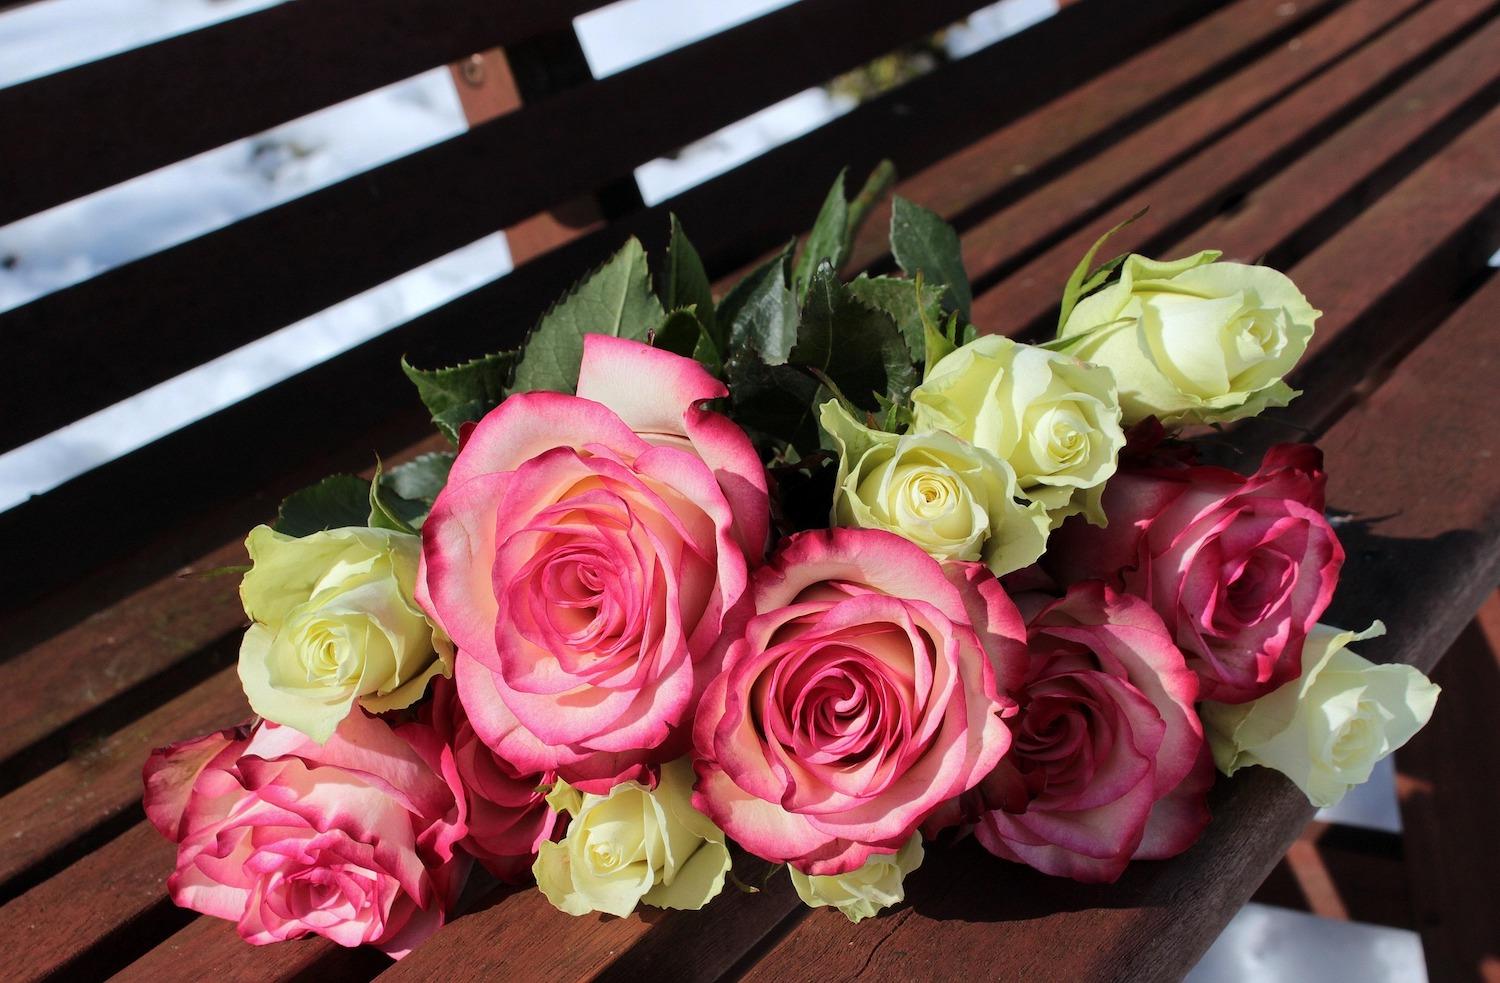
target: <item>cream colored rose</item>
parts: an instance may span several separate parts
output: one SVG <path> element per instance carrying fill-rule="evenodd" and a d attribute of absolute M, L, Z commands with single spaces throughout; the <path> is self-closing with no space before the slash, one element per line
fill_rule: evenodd
<path fill-rule="evenodd" d="M 832 514 L 833 525 L 883 529 L 911 540 L 935 558 L 985 562 L 998 576 L 1028 566 L 1043 554 L 1050 522 L 1045 507 L 1022 498 L 1011 466 L 991 454 L 943 431 L 914 432 L 903 436 L 869 429 L 854 419 L 836 400 L 822 404 L 820 418 L 824 430 L 832 437 L 841 455 Z"/>
<path fill-rule="evenodd" d="M 1315 806 L 1328 807 L 1340 801 L 1350 788 L 1367 781 L 1376 762 L 1400 748 L 1429 721 L 1440 689 L 1414 667 L 1398 664 L 1374 664 L 1347 649 L 1348 644 L 1384 634 L 1384 626 L 1378 621 L 1364 632 L 1355 633 L 1320 624 L 1314 627 L 1303 647 L 1301 676 L 1260 698 L 1243 704 L 1202 703 L 1200 712 L 1217 766 L 1227 775 L 1249 765 L 1262 765 L 1282 772 L 1301 788 Z"/>
<path fill-rule="evenodd" d="M 921 865 L 924 855 L 920 832 L 916 834 L 894 854 L 872 854 L 862 866 L 844 874 L 823 876 L 806 874 L 793 867 L 789 868 L 792 882 L 799 897 L 810 907 L 835 907 L 851 921 L 856 923 L 904 900 L 904 878 Z"/>
<path fill-rule="evenodd" d="M 913 391 L 916 431 L 944 430 L 1009 463 L 1025 496 L 1047 508 L 1055 525 L 1072 513 L 1083 512 L 1096 524 L 1104 523 L 1098 503 L 1105 483 L 1115 471 L 1117 455 L 1124 443 L 1115 384 L 1110 372 L 1074 357 L 992 335 L 981 337 L 951 352 L 929 368 L 924 382 Z"/>
<path fill-rule="evenodd" d="M 243 687 L 254 711 L 265 719 L 297 729 L 321 743 L 327 741 L 356 700 L 373 713 L 407 707 L 421 697 L 432 675 L 451 675 L 453 651 L 450 642 L 430 624 L 412 598 L 421 544 L 418 537 L 398 532 L 357 527 L 328 530 L 297 539 L 259 525 L 246 540 L 252 564 L 239 589 L 246 612 L 253 621 L 241 644 L 238 668 Z"/>
<path fill-rule="evenodd" d="M 533 868 L 539 888 L 556 908 L 575 916 L 597 911 L 625 917 L 641 902 L 658 907 L 697 910 L 721 892 L 731 862 L 723 832 L 690 804 L 695 772 L 686 758 L 663 765 L 656 790 L 630 780 L 615 786 L 605 795 L 586 794 L 559 783 L 548 797 L 554 808 L 573 815 L 562 841 L 542 844 Z"/>
<path fill-rule="evenodd" d="M 1114 371 L 1127 425 L 1155 415 L 1168 425 L 1222 422 L 1253 416 L 1270 406 L 1284 406 L 1298 394 L 1282 380 L 1304 354 L 1319 315 L 1288 277 L 1268 267 L 1216 262 L 1219 252 L 1207 251 L 1173 262 L 1160 262 L 1131 254 L 1121 266 L 1119 280 L 1077 303 L 1059 337 L 1088 336 L 1067 351 Z"/>

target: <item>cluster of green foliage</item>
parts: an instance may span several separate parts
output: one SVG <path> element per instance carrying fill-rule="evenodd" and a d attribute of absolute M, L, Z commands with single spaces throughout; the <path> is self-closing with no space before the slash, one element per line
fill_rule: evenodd
<path fill-rule="evenodd" d="M 575 392 L 586 333 L 603 333 L 637 340 L 694 359 L 731 389 L 727 411 L 751 436 L 769 464 L 816 470 L 823 460 L 816 407 L 831 398 L 841 399 L 876 425 L 895 430 L 909 415 L 909 397 L 926 362 L 974 334 L 968 320 L 971 297 L 956 234 L 938 215 L 898 196 L 893 198 L 889 238 L 891 254 L 904 274 L 839 278 L 858 231 L 894 183 L 894 168 L 883 161 L 851 199 L 840 172 L 800 249 L 794 239 L 715 301 L 704 264 L 675 215 L 657 291 L 644 247 L 632 237 L 615 255 L 575 284 L 541 316 L 522 346 L 446 368 L 422 369 L 402 363 L 438 429 L 457 445 L 463 425 L 478 421 L 511 393 L 539 390 Z M 283 502 L 277 529 L 296 535 L 352 523 L 412 532 L 420 526 L 452 464 L 452 452 L 429 455 L 376 476 L 374 482 L 348 475 L 333 476 Z"/>

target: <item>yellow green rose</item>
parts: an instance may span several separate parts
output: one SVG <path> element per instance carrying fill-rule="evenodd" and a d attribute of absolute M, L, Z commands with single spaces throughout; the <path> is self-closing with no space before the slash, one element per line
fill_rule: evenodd
<path fill-rule="evenodd" d="M 856 923 L 904 900 L 904 878 L 920 866 L 924 854 L 920 833 L 916 833 L 894 854 L 872 854 L 863 865 L 847 873 L 836 875 L 808 875 L 791 866 L 790 874 L 795 890 L 803 902 L 811 907 L 829 906 L 837 909 L 852 922 Z"/>
<path fill-rule="evenodd" d="M 447 639 L 431 625 L 412 598 L 420 551 L 420 538 L 404 533 L 359 527 L 327 530 L 296 539 L 261 525 L 251 532 L 246 544 L 252 563 L 239 588 L 246 612 L 253 621 L 241 644 L 238 668 L 243 687 L 253 710 L 268 720 L 294 728 L 325 743 L 356 701 L 372 713 L 405 708 L 421 697 L 432 675 L 451 675 L 453 650 Z"/>
<path fill-rule="evenodd" d="M 1104 523 L 1099 501 L 1105 482 L 1115 473 L 1117 454 L 1124 444 L 1120 409 L 1111 371 L 1062 354 L 993 335 L 974 339 L 929 366 L 924 382 L 913 391 L 915 431 L 944 430 L 1006 462 L 1013 469 L 1022 493 L 1048 510 L 1054 526 L 1073 513 L 1083 512 L 1096 524 Z"/>
<path fill-rule="evenodd" d="M 902 435 L 873 430 L 860 424 L 835 400 L 821 406 L 820 422 L 841 453 L 832 513 L 833 525 L 883 529 L 911 540 L 935 558 L 985 562 L 998 576 L 1029 565 L 1042 555 L 1050 526 L 1045 507 L 1022 498 L 1013 469 L 1003 460 L 944 431 L 914 432 Z"/>
<path fill-rule="evenodd" d="M 1375 664 L 1347 649 L 1350 643 L 1383 635 L 1385 626 L 1378 622 L 1360 634 L 1320 624 L 1315 626 L 1304 644 L 1301 676 L 1258 699 L 1241 704 L 1202 703 L 1200 711 L 1215 762 L 1227 776 L 1250 764 L 1270 767 L 1288 776 L 1317 807 L 1328 807 L 1338 803 L 1351 788 L 1368 780 L 1376 763 L 1405 744 L 1429 721 L 1440 689 L 1414 667 L 1400 664 Z"/>
<path fill-rule="evenodd" d="M 1208 251 L 1167 263 L 1132 254 L 1123 262 L 1118 280 L 1077 303 L 1060 331 L 1059 338 L 1082 338 L 1067 351 L 1114 371 L 1126 425 L 1154 415 L 1167 425 L 1225 422 L 1255 415 L 1267 407 L 1284 406 L 1297 395 L 1283 380 L 1305 352 L 1319 314 L 1286 275 L 1266 267 L 1216 261 L 1220 253 Z"/>
<path fill-rule="evenodd" d="M 605 795 L 582 793 L 560 782 L 548 796 L 553 808 L 572 814 L 567 833 L 560 842 L 542 844 L 533 869 L 540 890 L 556 908 L 574 916 L 597 911 L 624 917 L 641 902 L 655 907 L 696 910 L 721 893 L 731 862 L 723 831 L 691 805 L 694 771 L 686 758 L 662 766 L 659 782 L 654 790 L 632 780 L 616 785 Z"/>

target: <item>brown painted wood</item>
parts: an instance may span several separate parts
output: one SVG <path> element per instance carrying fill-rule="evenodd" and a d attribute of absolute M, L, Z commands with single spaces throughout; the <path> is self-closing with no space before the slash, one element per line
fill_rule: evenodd
<path fill-rule="evenodd" d="M 729 972 L 739 958 L 773 932 L 788 913 L 801 906 L 784 872 L 773 877 L 759 893 L 745 895 L 729 884 L 722 895 L 701 911 L 688 913 L 642 908 L 632 917 L 592 916 L 576 918 L 558 911 L 535 889 L 501 889 L 474 910 L 444 927 L 437 936 L 381 976 L 382 980 L 462 979 L 485 980 L 503 974 L 522 979 L 576 980 L 595 979 L 639 980 L 643 979 L 714 980 Z M 760 885 L 770 868 L 765 862 L 737 853 L 735 870 L 745 883 Z"/>
<path fill-rule="evenodd" d="M 263 946 L 250 946 L 238 937 L 231 922 L 200 916 L 109 978 L 134 983 L 155 983 L 212 979 L 224 983 L 265 983 L 283 980 L 368 980 L 390 963 L 388 959 L 374 949 L 345 949 L 318 937 Z"/>
<path fill-rule="evenodd" d="M 1500 595 L 1492 594 L 1433 675 L 1443 690 L 1432 721 L 1397 757 L 1402 816 L 1407 849 L 1407 872 L 1415 898 L 1429 977 L 1436 981 L 1500 981 L 1500 904 L 1494 890 L 1500 870 L 1495 851 L 1482 846 L 1492 835 L 1500 798 L 1496 783 L 1479 777 L 1495 775 L 1500 768 L 1500 747 L 1493 738 L 1494 711 L 1500 703 Z"/>
<path fill-rule="evenodd" d="M 932 210 L 961 227 L 972 224 L 974 217 L 1016 198 L 1094 152 L 1163 109 L 1192 96 L 1208 81 L 1246 63 L 1269 43 L 1285 42 L 1335 5 L 1317 0 L 1291 5 L 1275 0 L 1251 0 L 1228 4 L 1155 45 L 1145 48 L 1122 64 L 1046 102 L 1045 111 L 1034 112 L 982 136 L 899 182 L 895 192 Z M 878 204 L 854 245 L 846 270 L 864 270 L 888 260 L 889 202 Z M 715 286 L 721 293 L 768 257 L 768 253 L 743 266 Z"/>
<path fill-rule="evenodd" d="M 239 630 L 247 623 L 237 593 L 238 575 L 202 576 L 202 572 L 248 562 L 242 544 L 233 543 L 207 556 L 189 570 L 153 583 L 100 610 L 76 625 L 65 626 L 54 636 L 0 664 L 0 774 L 0 782 L 12 769 L 12 758 L 46 737 L 123 693 L 150 682 L 161 673 L 217 642 L 231 650 L 237 649 Z M 222 665 L 222 659 L 204 658 L 203 662 Z M 152 687 L 160 693 L 160 680 Z"/>
<path fill-rule="evenodd" d="M 160 911 L 171 906 L 165 895 L 165 881 L 173 869 L 174 847 L 144 820 L 70 866 L 0 908 L 0 936 L 13 945 L 24 942 L 24 954 L 13 950 L 7 957 L 6 980 L 18 981 L 40 980 L 67 968 L 81 979 L 79 964 L 93 948 L 123 941 L 121 937 L 131 932 L 150 932 L 155 925 L 174 925 L 189 916 Z"/>
<path fill-rule="evenodd" d="M 491 46 L 511 43 L 569 26 L 572 16 L 601 5 L 601 0 L 527 0 L 498 5 L 477 0 L 324 0 L 280 5 L 0 91 L 0 120 L 7 135 L 6 153 L 0 157 L 0 225 L 260 131 Z"/>
<path fill-rule="evenodd" d="M 152 748 L 241 722 L 250 716 L 234 667 L 220 671 L 204 683 L 166 703 L 90 748 L 80 749 L 76 755 L 0 799 L 0 813 L 6 829 L 6 849 L 0 855 L 0 884 L 62 849 L 92 829 L 122 815 L 137 805 L 141 794 L 141 769 Z"/>
<path fill-rule="evenodd" d="M 1210 799 L 1215 819 L 1198 845 L 1174 861 L 1135 864 L 1115 886 L 1089 887 L 1048 879 L 988 857 L 971 842 L 940 851 L 909 880 L 910 907 L 856 927 L 829 911 L 814 912 L 750 969 L 748 980 L 881 979 L 938 966 L 937 978 L 1176 980 L 1194 962 L 1272 868 L 1313 812 L 1292 784 L 1267 769 L 1253 769 L 1217 785 Z M 1338 422 L 1322 441 L 1330 477 L 1330 505 L 1370 525 L 1340 527 L 1351 557 L 1336 602 L 1334 623 L 1363 625 L 1376 616 L 1386 621 L 1392 633 L 1361 647 L 1367 658 L 1432 666 L 1500 575 L 1500 434 L 1473 429 L 1489 409 L 1499 279 L 1491 283 L 1406 360 L 1398 374 Z M 1410 475 L 1419 473 L 1451 494 L 1413 498 Z M 1455 438 L 1467 453 L 1450 454 Z"/>
<path fill-rule="evenodd" d="M 135 551 L 141 570 L 155 553 L 147 547 L 164 531 L 187 526 L 207 531 L 219 522 L 219 539 L 197 539 L 203 551 L 244 529 L 246 476 L 266 481 L 272 509 L 276 490 L 298 487 L 288 476 L 364 467 L 372 451 L 388 454 L 431 433 L 408 388 L 396 365 L 404 353 L 421 365 L 446 364 L 517 341 L 531 314 L 546 308 L 576 277 L 611 253 L 627 233 L 660 247 L 669 210 L 681 215 L 711 270 L 728 269 L 803 227 L 824 193 L 815 181 L 785 182 L 785 174 L 831 174 L 846 163 L 857 172 L 890 155 L 901 169 L 914 172 L 993 127 L 1019 117 L 1123 60 L 1128 53 L 1212 8 L 1208 0 L 1163 0 L 1124 22 L 1112 21 L 1108 3 L 1092 0 L 884 96 L 715 180 L 539 258 L 519 271 L 197 423 L 0 515 L 0 534 L 15 561 L 0 568 L 0 612 L 18 609 L 86 569 Z M 1020 91 L 994 82 L 1012 75 L 1028 81 Z M 374 405 L 393 407 L 391 417 L 371 422 Z M 733 207 L 741 221 L 724 223 L 721 215 Z M 117 505 L 107 516 L 95 504 L 106 499 Z M 1109 31 L 1092 29 L 1103 18 L 1111 23 Z M 130 502 L 151 505 L 121 514 Z"/>
<path fill-rule="evenodd" d="M 979 290 L 973 311 L 977 325 L 1012 334 L 1040 325 L 1050 331 L 1063 282 L 1090 245 L 1104 230 L 1145 207 L 1150 211 L 1108 245 L 1109 256 L 1154 241 L 1169 244 L 1319 140 L 1421 65 L 1429 51 L 1464 37 L 1495 10 L 1494 4 L 1457 0 L 1414 9 L 1412 4 L 1375 3 L 1343 7 L 1270 55 L 1048 185 L 971 229 L 964 237 L 966 264 L 979 283 L 1004 277 L 993 289 Z M 1381 117 L 1399 116 L 1401 105 L 1409 122 L 1374 141 L 1371 148 L 1384 162 L 1432 122 L 1401 94 L 1382 104 Z M 1494 80 L 1472 70 L 1473 61 L 1451 61 L 1435 84 L 1448 85 L 1457 64 L 1469 69 L 1453 92 L 1435 96 L 1448 111 Z M 1350 188 L 1359 180 L 1337 157 L 1322 157 L 1320 171 L 1302 174 L 1310 187 Z M 1487 30 L 1461 58 L 1494 52 L 1495 36 Z M 1300 212 L 1267 216 L 1287 236 Z M 1422 93 L 1433 99 L 1431 82 Z"/>
<path fill-rule="evenodd" d="M 970 12 L 981 0 L 939 0 L 919 5 L 883 0 L 877 17 L 867 0 L 804 0 L 591 85 L 570 89 L 502 116 L 447 141 L 113 270 L 0 316 L 0 338 L 29 338 L 30 344 L 14 346 L 12 383 L 0 391 L 0 451 L 15 446 L 521 220 L 629 174 L 632 168 L 954 20 Z M 66 351 L 71 397 L 54 400 L 51 368 Z M 776 60 L 736 57 L 745 50 L 780 52 Z M 714 99 L 699 98 L 701 79 L 714 81 Z"/>

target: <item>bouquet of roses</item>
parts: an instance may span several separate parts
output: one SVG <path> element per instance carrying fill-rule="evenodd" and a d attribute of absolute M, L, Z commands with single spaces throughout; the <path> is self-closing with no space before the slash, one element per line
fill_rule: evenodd
<path fill-rule="evenodd" d="M 896 197 L 889 244 L 903 275 L 838 277 L 855 232 L 891 177 L 886 167 L 851 201 L 837 182 L 800 251 L 790 244 L 716 300 L 698 256 L 674 218 L 658 293 L 634 239 L 543 315 L 523 347 L 443 370 L 405 369 L 454 451 L 424 455 L 373 477 L 335 476 L 286 500 L 275 525 L 251 531 L 239 673 L 256 721 L 155 751 L 145 767 L 145 811 L 179 850 L 168 888 L 177 904 L 233 921 L 252 944 L 315 934 L 401 956 L 436 929 L 452 909 L 474 860 L 503 881 L 530 880 L 563 912 L 627 915 L 639 904 L 696 910 L 718 895 L 745 853 L 786 866 L 800 897 L 858 920 L 903 899 L 902 882 L 940 831 L 957 827 L 999 858 L 1079 881 L 1113 882 L 1129 863 L 1182 853 L 1210 821 L 1205 797 L 1214 775 L 1256 763 L 1283 771 L 1320 806 L 1334 802 L 1428 720 L 1438 690 L 1411 667 L 1369 664 L 1348 646 L 1371 635 L 1320 625 L 1345 556 L 1325 515 L 1321 455 L 1310 445 L 1275 446 L 1250 476 L 1196 462 L 1192 428 L 1246 419 L 1297 395 L 1282 380 L 1305 350 L 1318 314 L 1284 274 L 1202 253 L 1166 263 L 1131 254 L 1093 268 L 1092 250 L 1065 286 L 1056 340 L 1025 345 L 969 323 L 970 296 L 955 233 L 934 214 Z"/>

